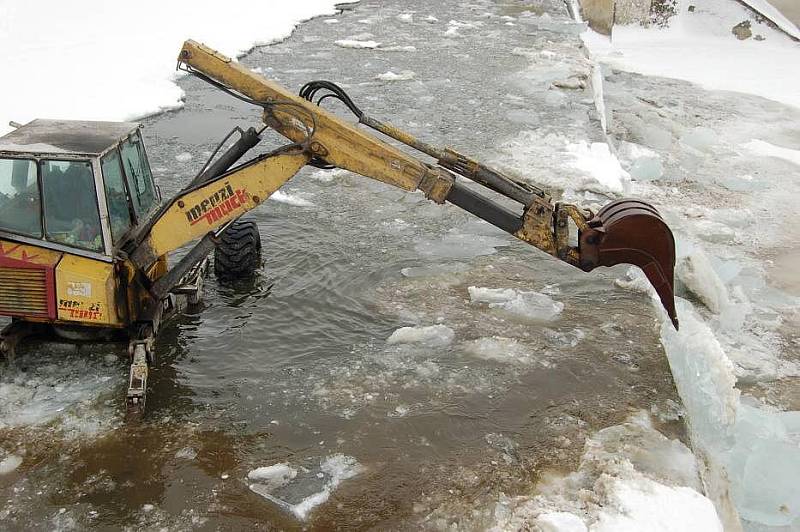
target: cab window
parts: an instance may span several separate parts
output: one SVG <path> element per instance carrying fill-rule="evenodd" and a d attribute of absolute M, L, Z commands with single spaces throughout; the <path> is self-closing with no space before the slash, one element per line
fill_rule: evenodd
<path fill-rule="evenodd" d="M 37 177 L 36 163 L 32 160 L 20 159 L 0 159 L 0 229 L 19 234 L 38 238 L 42 237 L 40 192 Z"/>
<path fill-rule="evenodd" d="M 123 166 L 136 216 L 141 219 L 151 212 L 156 203 L 156 196 L 152 177 L 140 136 L 137 131 L 121 144 L 120 149 Z"/>
<path fill-rule="evenodd" d="M 48 240 L 93 251 L 100 252 L 104 249 L 93 173 L 90 161 L 45 160 L 41 162 L 41 177 L 44 201 L 45 236 Z"/>
<path fill-rule="evenodd" d="M 132 223 L 128 200 L 128 196 L 121 167 L 121 158 L 116 149 L 101 158 L 101 165 L 104 183 L 105 193 L 109 216 L 112 240 L 116 244 L 119 239 L 130 227 Z"/>

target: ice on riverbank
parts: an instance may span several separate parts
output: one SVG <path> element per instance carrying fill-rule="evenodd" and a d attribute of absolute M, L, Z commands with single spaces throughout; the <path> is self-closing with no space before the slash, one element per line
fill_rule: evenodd
<path fill-rule="evenodd" d="M 483 303 L 488 304 L 489 308 L 496 309 L 515 317 L 526 320 L 537 321 L 550 321 L 556 318 L 563 310 L 564 304 L 554 300 L 548 295 L 533 291 L 524 291 L 513 289 L 500 289 L 471 286 L 467 288 L 472 303 Z"/>
<path fill-rule="evenodd" d="M 342 482 L 359 474 L 365 470 L 354 457 L 341 454 L 335 454 L 322 459 L 316 464 L 309 461 L 301 465 L 291 466 L 287 463 L 281 463 L 254 469 L 249 472 L 248 479 L 254 482 L 248 485 L 251 490 L 294 516 L 301 521 L 306 520 L 314 509 L 327 501 L 332 493 Z"/>
<path fill-rule="evenodd" d="M 711 501 L 699 492 L 702 488 L 694 455 L 683 443 L 666 437 L 652 427 L 646 415 L 642 414 L 632 418 L 629 422 L 603 429 L 587 439 L 578 470 L 565 476 L 546 475 L 537 487 L 537 496 L 501 497 L 494 509 L 493 531 L 524 529 L 534 523 L 543 530 L 571 531 L 590 530 L 594 532 L 656 530 L 682 532 L 688 530 L 722 531 L 722 526 Z"/>

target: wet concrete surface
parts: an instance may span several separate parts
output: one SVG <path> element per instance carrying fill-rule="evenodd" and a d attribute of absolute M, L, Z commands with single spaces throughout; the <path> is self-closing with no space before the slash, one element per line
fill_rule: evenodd
<path fill-rule="evenodd" d="M 283 189 L 291 203 L 270 201 L 254 212 L 264 243 L 264 266 L 255 280 L 230 287 L 209 279 L 204 308 L 173 320 L 157 339 L 158 364 L 151 375 L 148 418 L 137 424 L 124 424 L 121 403 L 127 370 L 122 345 L 29 346 L 0 378 L 0 391 L 8 400 L 0 409 L 2 450 L 22 456 L 22 466 L 0 478 L 3 528 L 20 529 L 418 529 L 436 508 L 451 507 L 449 521 L 482 522 L 474 514 L 500 494 L 528 493 L 541 472 L 573 469 L 587 434 L 624 420 L 633 411 L 669 412 L 661 429 L 680 438 L 684 427 L 675 414 L 678 400 L 658 336 L 654 311 L 646 296 L 613 286 L 625 268 L 586 275 L 556 261 L 459 211 L 354 175 L 304 169 Z M 349 7 L 331 23 L 319 18 L 304 24 L 285 42 L 255 49 L 240 61 L 296 92 L 309 79 L 328 79 L 341 84 L 368 114 L 388 120 L 430 142 L 456 146 L 477 159 L 502 159 L 498 144 L 530 128 L 588 141 L 601 137 L 590 90 L 550 90 L 551 82 L 580 72 L 584 65 L 575 26 L 569 23 L 563 2 L 367 2 Z M 183 78 L 186 108 L 145 120 L 145 136 L 158 185 L 168 198 L 201 167 L 207 153 L 232 126 L 258 124 L 258 111 L 194 79 Z M 250 490 L 247 474 L 255 468 L 279 463 L 309 464 L 337 454 L 355 458 L 362 467 L 303 521 Z M 468 286 L 543 291 L 565 307 L 553 321 L 519 318 L 469 301 Z M 451 328 L 455 337 L 448 344 L 387 344 L 385 340 L 398 327 L 438 324 Z M 530 72 L 530 55 L 552 47 L 570 55 L 544 71 Z M 350 38 L 379 40 L 384 50 L 341 48 L 333 41 Z M 412 80 L 388 82 L 376 78 L 388 72 L 413 71 Z M 489 338 L 490 356 L 474 348 Z M 284 141 L 273 135 L 264 150 Z M 188 162 L 175 159 L 182 153 L 194 154 Z M 561 168 L 539 168 L 535 169 L 558 174 Z"/>

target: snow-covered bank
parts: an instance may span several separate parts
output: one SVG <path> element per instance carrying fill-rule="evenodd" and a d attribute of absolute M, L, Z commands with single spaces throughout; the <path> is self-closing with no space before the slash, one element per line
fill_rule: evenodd
<path fill-rule="evenodd" d="M 318 15 L 335 13 L 334 5 L 343 0 L 305 0 L 298 2 L 283 0 L 255 3 L 236 0 L 222 4 L 210 1 L 111 3 L 95 0 L 88 0 L 77 6 L 68 2 L 3 2 L 0 6 L 0 47 L 3 51 L 0 67 L 5 81 L 0 86 L 0 134 L 7 133 L 9 120 L 24 123 L 38 117 L 72 119 L 126 120 L 181 106 L 182 91 L 175 83 L 177 54 L 183 41 L 190 38 L 203 42 L 230 56 L 239 56 L 256 45 L 279 41 L 289 36 L 298 23 Z"/>
<path fill-rule="evenodd" d="M 671 19 L 667 28 L 644 28 L 637 26 L 615 26 L 612 40 L 588 30 L 583 36 L 594 58 L 615 68 L 647 75 L 681 79 L 696 83 L 708 89 L 735 91 L 754 94 L 800 108 L 800 92 L 796 89 L 800 82 L 800 45 L 783 33 L 772 28 L 764 21 L 759 22 L 745 7 L 731 0 L 707 0 L 700 2 L 680 0 L 677 6 L 678 14 Z M 739 41 L 732 33 L 731 28 L 747 20 L 753 37 Z"/>

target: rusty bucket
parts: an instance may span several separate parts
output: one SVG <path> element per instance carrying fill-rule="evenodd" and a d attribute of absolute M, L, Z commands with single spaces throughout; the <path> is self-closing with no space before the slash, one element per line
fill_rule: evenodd
<path fill-rule="evenodd" d="M 656 291 L 675 328 L 678 329 L 673 290 L 675 259 L 675 246 L 673 234 L 656 209 L 648 203 L 634 199 L 620 199 L 612 202 L 605 206 L 592 218 L 588 221 L 588 229 L 581 231 L 579 236 L 580 268 L 589 271 L 599 266 L 613 266 L 617 264 L 631 264 L 640 268 Z"/>

